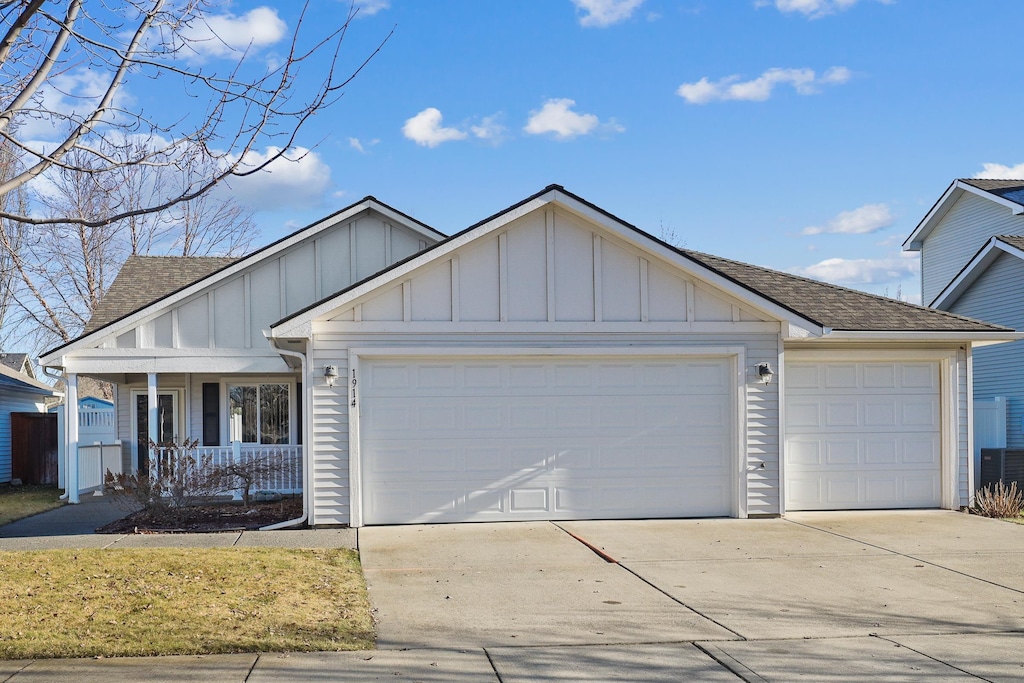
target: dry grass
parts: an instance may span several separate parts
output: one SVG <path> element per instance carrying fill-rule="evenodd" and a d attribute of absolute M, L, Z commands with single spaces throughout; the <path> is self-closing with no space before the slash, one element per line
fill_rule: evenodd
<path fill-rule="evenodd" d="M 343 550 L 230 549 L 141 549 L 11 552 L 0 554 L 0 635 L 0 658 L 128 656 L 274 651 L 361 650 L 374 647 L 374 631 L 364 583 L 356 552 Z"/>
<path fill-rule="evenodd" d="M 1016 482 L 1012 482 L 1008 487 L 1002 481 L 995 484 L 987 486 L 979 490 L 976 495 L 975 508 L 976 512 L 982 516 L 998 518 L 1010 518 L 1020 516 L 1024 507 L 1024 492 L 1018 490 Z"/>
<path fill-rule="evenodd" d="M 2 486 L 0 490 L 0 525 L 2 525 L 52 509 L 59 507 L 65 503 L 59 499 L 59 491 L 53 486 Z"/>

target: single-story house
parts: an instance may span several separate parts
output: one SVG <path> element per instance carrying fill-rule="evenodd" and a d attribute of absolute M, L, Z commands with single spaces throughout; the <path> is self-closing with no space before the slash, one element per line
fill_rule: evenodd
<path fill-rule="evenodd" d="M 120 433 L 128 467 L 145 466 L 145 438 L 195 437 L 208 450 L 274 448 L 300 458 L 306 521 L 315 526 L 433 522 L 723 516 L 777 516 L 789 510 L 956 507 L 968 504 L 972 491 L 970 366 L 974 347 L 1020 338 L 1008 328 L 671 246 L 554 184 L 449 238 L 370 196 L 245 258 L 223 263 L 181 260 L 180 280 L 171 261 L 129 260 L 107 295 L 115 301 L 80 337 L 43 355 L 43 364 L 63 370 L 72 394 L 80 374 L 116 383 Z M 167 290 L 152 297 L 154 278 Z"/>
<path fill-rule="evenodd" d="M 20 361 L 13 369 L 9 363 L 0 363 L 0 483 L 9 483 L 12 478 L 12 413 L 45 413 L 45 400 L 58 395 L 51 387 L 36 379 L 31 373 L 31 365 L 27 360 L 27 354 L 4 354 L 10 356 L 20 356 L 26 359 L 27 367 Z"/>

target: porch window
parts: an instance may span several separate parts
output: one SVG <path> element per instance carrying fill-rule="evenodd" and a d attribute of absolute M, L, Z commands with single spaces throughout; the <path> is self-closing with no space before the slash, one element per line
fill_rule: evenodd
<path fill-rule="evenodd" d="M 230 440 L 246 443 L 273 444 L 288 444 L 290 436 L 290 425 L 289 384 L 252 384 L 250 385 L 229 385 Z"/>

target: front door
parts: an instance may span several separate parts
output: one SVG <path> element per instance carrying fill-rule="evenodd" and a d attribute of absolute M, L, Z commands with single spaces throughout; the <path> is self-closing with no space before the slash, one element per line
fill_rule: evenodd
<path fill-rule="evenodd" d="M 149 428 L 148 393 L 139 392 L 134 395 L 136 461 L 139 471 L 144 472 L 148 471 L 149 461 Z M 177 392 L 162 392 L 158 392 L 158 419 L 157 442 L 161 444 L 174 442 L 178 440 L 177 417 L 178 409 Z"/>

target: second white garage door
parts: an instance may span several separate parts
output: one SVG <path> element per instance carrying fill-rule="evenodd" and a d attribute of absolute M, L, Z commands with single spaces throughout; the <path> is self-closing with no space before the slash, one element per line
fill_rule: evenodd
<path fill-rule="evenodd" d="M 795 362 L 786 364 L 786 510 L 914 508 L 940 507 L 941 501 L 941 462 L 939 370 L 936 362 Z"/>
<path fill-rule="evenodd" d="M 726 358 L 528 358 L 518 359 L 427 360 L 383 359 L 365 360 L 360 369 L 360 459 L 364 524 L 697 516 L 728 516 L 732 509 L 734 442 L 732 359 Z"/>

